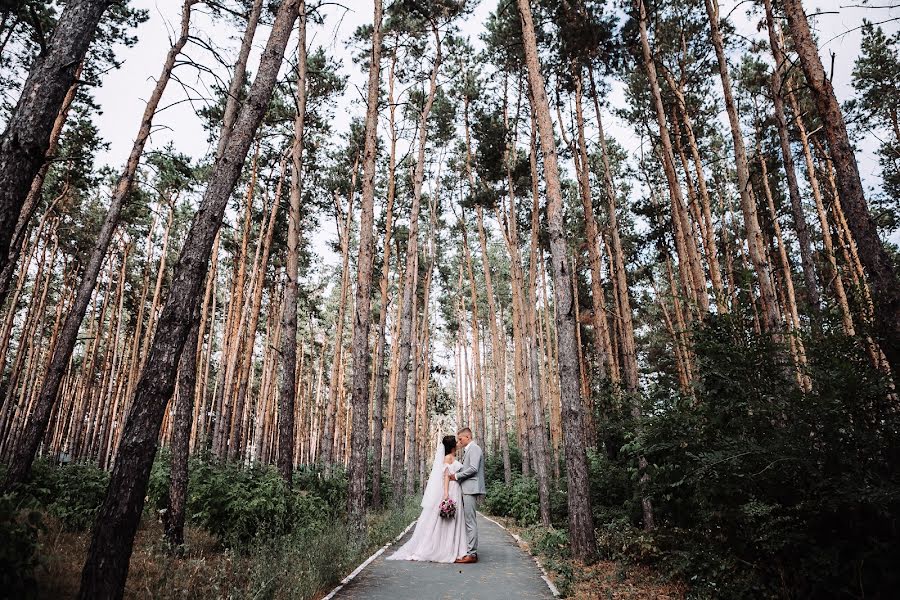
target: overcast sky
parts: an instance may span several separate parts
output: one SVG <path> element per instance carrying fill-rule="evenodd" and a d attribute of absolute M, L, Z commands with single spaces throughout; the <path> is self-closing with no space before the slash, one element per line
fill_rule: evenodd
<path fill-rule="evenodd" d="M 95 94 L 104 112 L 99 119 L 100 132 L 110 147 L 100 155 L 100 162 L 117 167 L 125 162 L 145 103 L 170 44 L 168 37 L 180 18 L 181 0 L 132 0 L 133 6 L 148 9 L 151 17 L 136 31 L 139 41 L 133 48 L 121 50 L 119 54 L 124 63 L 122 68 L 109 74 Z M 864 19 L 879 22 L 900 17 L 900 9 L 871 9 L 857 7 L 863 0 L 805 0 L 807 12 L 824 11 L 815 21 L 825 65 L 831 64 L 830 53 L 834 51 L 834 82 L 841 102 L 852 97 L 851 73 L 860 45 L 860 26 Z M 364 109 L 360 101 L 366 77 L 352 61 L 345 43 L 357 26 L 372 22 L 372 3 L 368 0 L 344 0 L 343 6 L 328 6 L 324 25 L 312 26 L 308 34 L 310 47 L 323 46 L 329 53 L 343 62 L 345 73 L 350 76 L 350 84 L 336 116 L 335 125 L 339 131 L 347 130 L 351 117 L 363 115 Z M 155 118 L 156 130 L 149 144 L 149 148 L 159 148 L 172 141 L 178 151 L 199 158 L 208 152 L 207 136 L 194 112 L 199 103 L 182 102 L 190 93 L 173 81 L 166 92 L 162 106 L 172 105 Z M 222 48 L 225 56 L 236 56 L 239 31 L 210 21 L 202 12 L 195 17 L 193 30 Z M 762 39 L 766 34 L 757 30 L 760 16 L 748 17 L 749 1 L 721 0 L 721 14 L 730 16 L 739 33 L 749 39 Z M 496 0 L 472 1 L 475 10 L 459 27 L 477 48 L 482 46 L 478 38 L 488 15 L 497 5 Z M 858 157 L 861 172 L 867 186 L 880 186 L 878 160 L 872 153 L 878 142 L 872 137 L 864 141 Z M 640 142 L 635 132 L 608 115 L 608 133 L 627 149 L 635 150 Z M 209 76 L 202 78 L 183 66 L 178 73 L 183 81 L 197 90 L 190 95 L 208 95 Z M 326 248 L 328 233 L 317 235 L 315 246 L 330 264 L 336 259 Z M 614 83 L 608 101 L 613 108 L 625 104 L 621 86 Z M 188 47 L 188 54 L 206 65 L 210 60 L 200 49 Z M 267 31 L 259 31 L 255 47 L 255 59 L 264 44 Z M 898 21 L 884 24 L 887 31 L 897 31 Z M 709 83 L 718 90 L 720 85 L 717 78 Z"/>

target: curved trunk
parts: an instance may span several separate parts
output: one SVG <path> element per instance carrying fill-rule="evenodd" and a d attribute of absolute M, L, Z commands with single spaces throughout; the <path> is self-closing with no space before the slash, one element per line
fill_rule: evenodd
<path fill-rule="evenodd" d="M 168 52 L 158 81 L 145 107 L 138 133 L 125 167 L 117 182 L 106 216 L 93 246 L 72 306 L 67 315 L 49 363 L 32 416 L 17 447 L 15 456 L 10 463 L 6 478 L 5 488 L 20 483 L 29 473 L 35 454 L 47 428 L 52 410 L 57 401 L 60 387 L 77 340 L 77 336 L 124 205 L 131 191 L 134 179 L 146 141 L 150 133 L 153 119 L 174 67 L 176 59 L 188 40 L 191 11 L 194 0 L 187 0 L 183 8 L 180 35 Z M 6 258 L 6 249 L 0 245 L 0 253 Z"/>

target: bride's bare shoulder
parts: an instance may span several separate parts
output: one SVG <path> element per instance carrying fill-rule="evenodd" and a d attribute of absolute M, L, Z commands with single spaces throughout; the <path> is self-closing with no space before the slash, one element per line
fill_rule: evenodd
<path fill-rule="evenodd" d="M 453 464 L 454 461 L 455 463 L 455 456 L 451 454 L 452 455 L 449 455 L 445 456 L 444 461 L 445 464 Z"/>

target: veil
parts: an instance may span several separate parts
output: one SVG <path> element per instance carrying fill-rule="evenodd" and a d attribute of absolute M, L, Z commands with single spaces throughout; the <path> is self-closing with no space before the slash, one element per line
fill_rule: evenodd
<path fill-rule="evenodd" d="M 443 477 L 445 453 L 443 444 L 439 439 L 435 452 L 431 471 L 426 485 L 424 491 L 421 506 L 425 508 L 438 505 L 443 497 Z"/>

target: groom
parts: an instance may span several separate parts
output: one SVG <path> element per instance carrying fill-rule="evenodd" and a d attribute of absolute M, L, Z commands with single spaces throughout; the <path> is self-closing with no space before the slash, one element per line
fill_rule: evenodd
<path fill-rule="evenodd" d="M 461 469 L 455 474 L 451 474 L 450 478 L 459 482 L 463 493 L 463 510 L 467 539 L 467 554 L 454 562 L 461 563 L 477 563 L 478 534 L 476 516 L 476 507 L 486 492 L 484 476 L 484 459 L 482 450 L 472 439 L 472 431 L 467 427 L 457 431 L 458 442 L 464 449 L 464 456 Z"/>

